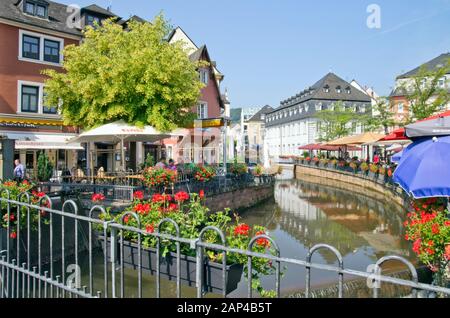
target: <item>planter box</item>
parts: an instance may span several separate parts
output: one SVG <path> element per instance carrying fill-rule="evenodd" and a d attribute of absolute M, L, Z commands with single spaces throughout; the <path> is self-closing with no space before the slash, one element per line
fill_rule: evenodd
<path fill-rule="evenodd" d="M 223 289 L 222 276 L 222 264 L 205 261 L 203 269 L 204 277 L 203 276 L 204 291 L 214 293 L 222 293 Z M 180 277 L 181 283 L 192 287 L 196 287 L 196 258 L 180 254 Z M 160 276 L 169 280 L 176 281 L 177 275 L 176 261 L 177 261 L 176 253 L 170 253 L 164 257 L 160 256 Z M 124 266 L 130 268 L 137 270 L 139 262 L 138 257 L 138 244 L 124 240 L 123 249 L 123 258 Z M 152 275 L 156 275 L 156 267 L 157 261 L 155 248 L 149 248 L 141 247 L 141 253 L 142 257 L 141 262 L 142 272 Z M 227 276 L 226 283 L 226 293 L 228 294 L 235 290 L 242 277 L 243 270 L 243 266 L 239 264 L 226 265 Z M 117 243 L 117 262 L 120 262 L 121 258 L 120 243 Z M 107 252 L 108 258 L 110 258 L 110 253 L 111 243 L 108 237 Z"/>

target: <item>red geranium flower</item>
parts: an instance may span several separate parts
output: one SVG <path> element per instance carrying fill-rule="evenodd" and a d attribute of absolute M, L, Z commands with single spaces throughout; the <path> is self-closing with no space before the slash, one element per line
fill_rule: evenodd
<path fill-rule="evenodd" d="M 263 247 L 267 248 L 270 247 L 270 243 L 268 239 L 264 238 L 261 238 L 256 240 L 257 245 Z M 256 236 L 262 235 L 266 235 L 267 234 L 263 231 L 258 231 L 256 234 Z"/>
<path fill-rule="evenodd" d="M 95 194 L 95 192 L 92 196 L 91 200 L 94 202 L 101 202 L 105 200 L 105 196 L 104 195 L 99 193 L 100 194 Z"/>
<path fill-rule="evenodd" d="M 150 234 L 154 233 L 155 229 L 153 224 L 149 224 L 151 225 L 147 225 L 146 228 L 146 232 Z"/>
<path fill-rule="evenodd" d="M 176 193 L 174 197 L 175 201 L 179 202 L 183 202 L 189 199 L 189 194 L 185 192 L 181 191 L 177 193 Z"/>
<path fill-rule="evenodd" d="M 144 195 L 143 191 L 136 191 L 135 193 L 134 191 L 133 198 L 138 200 L 142 200 L 144 199 Z"/>
<path fill-rule="evenodd" d="M 204 199 L 205 195 L 204 190 L 200 190 L 199 193 L 199 195 L 200 199 Z"/>
<path fill-rule="evenodd" d="M 170 203 L 172 204 L 169 204 L 168 211 L 171 212 L 178 210 L 178 205 L 174 203 Z"/>
<path fill-rule="evenodd" d="M 11 232 L 10 235 L 11 240 L 12 239 L 16 239 L 17 237 L 17 233 L 15 232 Z"/>
<path fill-rule="evenodd" d="M 444 257 L 447 259 L 445 260 L 450 260 L 450 245 L 447 245 L 445 248 Z"/>
<path fill-rule="evenodd" d="M 234 230 L 234 235 L 239 236 L 237 235 L 248 236 L 250 228 L 247 224 L 241 224 L 237 226 L 236 226 Z"/>
<path fill-rule="evenodd" d="M 150 205 L 148 204 L 140 204 L 142 203 L 138 204 L 133 208 L 135 212 L 136 212 L 141 215 L 144 215 L 149 213 L 150 211 Z"/>
<path fill-rule="evenodd" d="M 432 225 L 432 233 L 436 235 L 440 233 L 440 229 L 439 224 L 436 224 L 436 223 Z"/>

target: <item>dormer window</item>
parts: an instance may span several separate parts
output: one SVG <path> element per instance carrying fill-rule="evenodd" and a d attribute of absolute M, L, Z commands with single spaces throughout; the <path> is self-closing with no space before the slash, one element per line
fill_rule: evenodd
<path fill-rule="evenodd" d="M 23 6 L 23 10 L 26 14 L 36 16 L 44 19 L 48 18 L 48 4 L 44 2 L 38 1 L 25 0 Z"/>
<path fill-rule="evenodd" d="M 329 87 L 327 84 L 326 87 L 325 85 L 323 89 L 325 93 L 328 93 L 329 91 Z"/>
<path fill-rule="evenodd" d="M 342 87 L 338 86 L 336 88 L 336 93 L 340 94 L 341 92 L 341 88 Z"/>
<path fill-rule="evenodd" d="M 97 25 L 96 24 L 100 25 L 101 20 L 100 19 L 99 17 L 91 15 L 87 15 L 86 18 L 86 25 L 93 26 Z"/>
<path fill-rule="evenodd" d="M 349 94 L 351 94 L 351 90 L 350 87 L 347 87 L 346 89 L 346 93 Z"/>

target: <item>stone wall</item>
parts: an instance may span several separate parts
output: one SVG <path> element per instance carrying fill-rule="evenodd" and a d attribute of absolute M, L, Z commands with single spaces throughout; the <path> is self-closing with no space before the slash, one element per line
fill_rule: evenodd
<path fill-rule="evenodd" d="M 394 189 L 386 187 L 371 180 L 336 171 L 332 171 L 311 167 L 297 166 L 295 168 L 295 172 L 296 178 L 304 180 L 348 190 L 375 198 L 381 200 L 388 200 L 406 208 L 409 206 L 409 200 L 400 189 Z"/>
<path fill-rule="evenodd" d="M 230 208 L 232 212 L 243 210 L 259 204 L 273 197 L 274 195 L 274 185 L 261 185 L 259 186 L 251 187 L 232 191 L 215 195 L 211 197 L 206 198 L 206 206 L 213 212 L 222 211 L 226 208 Z"/>

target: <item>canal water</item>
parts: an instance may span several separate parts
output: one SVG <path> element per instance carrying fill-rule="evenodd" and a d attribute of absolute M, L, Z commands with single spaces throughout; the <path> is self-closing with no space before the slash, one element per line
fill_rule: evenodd
<path fill-rule="evenodd" d="M 274 190 L 274 198 L 241 214 L 242 220 L 250 225 L 262 225 L 268 228 L 269 234 L 277 243 L 280 249 L 281 256 L 305 260 L 309 248 L 316 244 L 323 243 L 332 245 L 338 249 L 343 257 L 345 267 L 365 271 L 372 264 L 385 255 L 399 255 L 409 259 L 413 255 L 404 239 L 403 224 L 406 212 L 403 208 L 389 201 L 380 201 L 365 195 L 358 194 L 353 191 L 315 183 L 309 177 L 308 180 L 293 180 L 277 181 Z M 298 297 L 305 288 L 305 269 L 300 266 L 289 265 L 283 268 L 283 276 L 281 280 L 281 290 L 284 297 Z M 323 290 L 337 284 L 337 274 L 331 272 L 312 270 L 311 275 L 312 289 Z M 371 292 L 359 278 L 344 276 L 347 284 L 356 286 L 354 290 L 346 289 L 346 296 L 370 296 Z M 137 271 L 125 269 L 125 296 L 132 297 L 137 295 Z M 95 263 L 95 289 L 103 290 L 103 257 L 99 253 Z M 314 256 L 312 261 L 325 264 L 338 265 L 333 253 L 320 250 Z M 144 275 L 143 288 L 145 297 L 155 297 L 155 277 Z M 174 297 L 176 289 L 175 283 L 161 279 L 161 297 Z M 247 280 L 243 277 L 238 287 L 229 297 L 247 297 Z M 266 289 L 275 289 L 275 281 L 273 277 L 264 277 L 261 282 Z M 403 270 L 404 266 L 394 263 L 390 263 L 383 267 L 386 272 Z M 196 293 L 195 288 L 183 286 L 182 297 L 195 297 Z M 87 259 L 83 258 L 82 269 L 87 267 Z M 87 275 L 83 275 L 83 282 L 87 280 Z M 207 295 L 207 297 L 215 297 L 218 295 Z"/>

